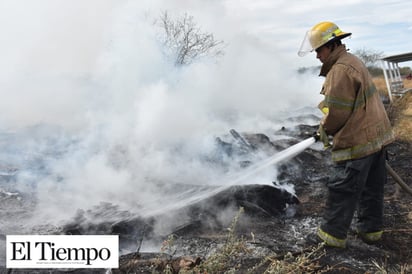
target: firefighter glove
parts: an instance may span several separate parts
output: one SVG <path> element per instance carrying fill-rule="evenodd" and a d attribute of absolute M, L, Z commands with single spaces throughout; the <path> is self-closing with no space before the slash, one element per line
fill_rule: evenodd
<path fill-rule="evenodd" d="M 323 144 L 325 148 L 327 148 L 331 147 L 331 143 L 330 145 L 329 140 L 328 134 L 325 131 L 322 125 L 320 125 L 319 128 L 314 137 L 315 137 L 316 141 L 321 141 Z"/>

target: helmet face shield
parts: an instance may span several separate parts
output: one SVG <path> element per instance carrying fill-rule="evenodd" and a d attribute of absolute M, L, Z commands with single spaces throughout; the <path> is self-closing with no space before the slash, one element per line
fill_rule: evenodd
<path fill-rule="evenodd" d="M 302 42 L 300 47 L 298 51 L 298 55 L 301 57 L 302 57 L 308 54 L 308 53 L 313 51 L 312 44 L 311 46 L 310 39 L 310 31 L 307 31 Z"/>
<path fill-rule="evenodd" d="M 311 52 L 324 45 L 330 41 L 334 39 L 342 39 L 347 37 L 351 35 L 351 33 L 346 33 L 341 30 L 337 25 L 331 22 L 321 22 L 316 25 L 306 32 L 304 39 L 298 52 L 298 56 L 303 56 L 310 52 Z"/>

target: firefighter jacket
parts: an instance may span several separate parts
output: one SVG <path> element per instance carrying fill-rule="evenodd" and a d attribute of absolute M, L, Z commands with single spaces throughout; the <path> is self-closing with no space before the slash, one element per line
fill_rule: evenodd
<path fill-rule="evenodd" d="M 362 61 L 347 51 L 345 45 L 341 45 L 333 50 L 321 69 L 320 76 L 325 76 L 326 78 L 321 92 L 324 96 L 324 100 L 320 105 L 322 108 L 327 107 L 328 111 L 322 120 L 321 125 L 327 134 L 333 136 L 332 155 L 333 162 L 340 162 L 364 157 L 380 150 L 386 145 L 394 140 L 394 136 L 391 125 L 382 102 L 379 94 L 366 67 Z"/>

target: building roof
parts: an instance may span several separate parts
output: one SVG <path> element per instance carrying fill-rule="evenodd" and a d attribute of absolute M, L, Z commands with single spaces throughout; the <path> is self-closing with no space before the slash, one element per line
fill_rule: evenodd
<path fill-rule="evenodd" d="M 382 60 L 390 62 L 394 62 L 396 63 L 410 61 L 412 60 L 412 52 L 408 52 L 410 53 L 405 53 L 394 55 L 389 56 L 382 58 Z"/>

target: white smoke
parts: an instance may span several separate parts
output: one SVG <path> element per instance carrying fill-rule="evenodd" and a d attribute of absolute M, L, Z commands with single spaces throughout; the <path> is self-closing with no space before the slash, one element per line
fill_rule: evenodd
<path fill-rule="evenodd" d="M 87 208 L 102 201 L 112 202 L 132 210 L 163 197 L 155 196 L 161 184 L 185 183 L 200 184 L 221 183 L 225 172 L 202 160 L 214 150 L 214 138 L 228 133 L 231 128 L 248 132 L 261 132 L 270 135 L 280 128 L 284 117 L 303 107 L 316 105 L 318 98 L 313 97 L 313 86 L 318 86 L 317 80 L 299 79 L 292 60 L 285 60 L 272 45 L 268 45 L 252 33 L 243 31 L 241 21 L 217 1 L 167 1 L 89 1 L 79 4 L 71 2 L 43 0 L 32 2 L 11 1 L 4 5 L 9 15 L 3 18 L 11 28 L 0 27 L 12 35 L 7 45 L 0 45 L 8 66 L 2 65 L 0 108 L 4 114 L 0 117 L 0 128 L 4 132 L 19 132 L 24 129 L 43 125 L 42 137 L 52 139 L 45 144 L 30 143 L 25 151 L 27 157 L 33 157 L 34 153 L 45 162 L 44 173 L 20 172 L 19 183 L 21 189 L 34 187 L 38 194 L 37 216 L 50 218 L 69 217 L 79 208 Z M 177 67 L 163 54 L 162 45 L 157 38 L 160 30 L 153 22 L 165 9 L 178 16 L 184 12 L 191 14 L 201 27 L 227 43 L 224 56 L 219 61 L 204 59 L 187 66 Z M 27 168 L 21 161 L 15 160 L 15 166 Z M 53 151 L 58 148 L 60 154 L 56 156 Z"/>

